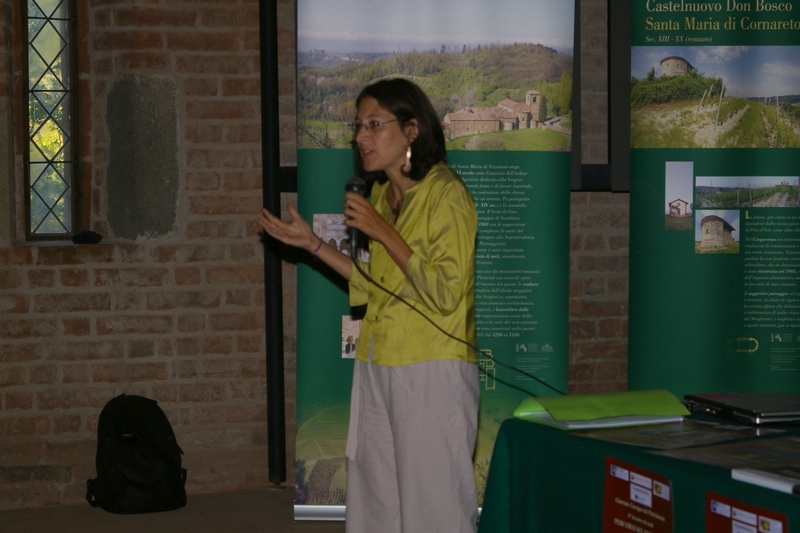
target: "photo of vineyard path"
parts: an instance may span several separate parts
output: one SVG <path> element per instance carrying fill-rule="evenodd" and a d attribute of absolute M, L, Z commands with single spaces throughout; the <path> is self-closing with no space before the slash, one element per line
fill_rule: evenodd
<path fill-rule="evenodd" d="M 695 204 L 698 208 L 719 207 L 723 208 L 742 207 L 798 207 L 800 203 L 798 196 L 798 187 L 800 178 L 795 178 L 783 180 L 778 184 L 759 184 L 760 179 L 755 178 L 744 186 L 724 186 L 712 187 L 697 185 L 696 190 L 696 200 Z"/>
<path fill-rule="evenodd" d="M 682 75 L 656 76 L 654 67 L 642 80 L 632 77 L 631 102 L 631 148 L 800 148 L 800 95 L 790 95 L 753 98 L 729 95 L 724 79 L 706 76 L 690 68 Z"/>

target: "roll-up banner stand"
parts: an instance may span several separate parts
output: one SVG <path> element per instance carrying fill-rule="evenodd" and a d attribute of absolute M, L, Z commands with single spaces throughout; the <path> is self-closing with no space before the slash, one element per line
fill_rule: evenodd
<path fill-rule="evenodd" d="M 666 388 L 678 396 L 696 392 L 771 391 L 800 392 L 800 208 L 798 202 L 800 156 L 800 3 L 756 0 L 726 0 L 715 2 L 631 1 L 631 225 L 629 355 L 629 389 Z"/>
<path fill-rule="evenodd" d="M 561 390 L 566 390 L 567 372 L 570 170 L 571 153 L 574 2 L 546 0 L 502 0 L 490 3 L 474 0 L 388 2 L 371 0 L 298 0 L 298 199 L 300 214 L 313 223 L 317 234 L 347 253 L 342 207 L 345 182 L 353 175 L 352 134 L 348 126 L 355 116 L 355 98 L 363 87 L 381 78 L 408 77 L 428 94 L 441 118 L 447 139 L 448 163 L 458 171 L 474 196 L 480 220 L 476 257 L 476 315 L 481 349 L 502 363 L 517 367 Z M 346 285 L 316 262 L 298 265 L 296 461 L 296 520 L 340 520 L 344 519 L 346 465 L 345 453 L 354 344 L 358 342 L 360 323 L 349 307 Z M 480 355 L 481 403 L 475 470 L 481 500 L 498 426 L 526 396 L 555 394 L 538 382 Z"/>

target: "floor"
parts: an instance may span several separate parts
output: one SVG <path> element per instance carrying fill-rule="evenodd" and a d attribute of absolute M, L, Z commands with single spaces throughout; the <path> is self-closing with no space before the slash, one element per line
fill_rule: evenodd
<path fill-rule="evenodd" d="M 344 522 L 293 521 L 293 488 L 267 488 L 261 490 L 215 494 L 188 495 L 186 507 L 169 512 L 131 515 L 118 515 L 85 505 L 54 506 L 30 509 L 19 509 L 0 511 L 0 530 L 4 533 L 106 533 L 183 533 L 246 533 L 250 532 L 271 533 L 344 533 Z"/>

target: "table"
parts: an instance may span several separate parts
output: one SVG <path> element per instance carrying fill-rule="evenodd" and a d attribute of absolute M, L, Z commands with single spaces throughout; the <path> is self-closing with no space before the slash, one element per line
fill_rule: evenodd
<path fill-rule="evenodd" d="M 495 443 L 479 525 L 478 533 L 567 532 L 593 533 L 602 531 L 605 473 L 605 458 L 609 456 L 666 477 L 671 481 L 673 496 L 673 532 L 678 533 L 705 532 L 706 490 L 787 515 L 790 533 L 800 532 L 800 497 L 730 479 L 730 469 L 647 453 L 653 449 L 580 437 L 563 430 L 517 419 L 508 419 L 502 423 Z"/>

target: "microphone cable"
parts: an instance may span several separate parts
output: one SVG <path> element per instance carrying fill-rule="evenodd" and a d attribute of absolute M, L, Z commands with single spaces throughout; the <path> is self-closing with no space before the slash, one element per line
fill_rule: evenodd
<path fill-rule="evenodd" d="M 561 395 L 566 395 L 566 393 L 552 386 L 541 379 L 514 366 L 500 361 L 481 349 L 479 347 L 444 330 L 429 317 L 415 306 L 403 298 L 386 288 L 376 281 L 362 269 L 357 260 L 353 259 L 353 263 L 358 271 L 366 278 L 368 282 L 374 285 L 386 293 L 400 301 L 418 314 L 437 329 L 448 337 L 459 342 L 464 344 L 493 362 L 501 366 L 521 374 Z M 534 397 L 538 395 L 525 391 Z"/>

